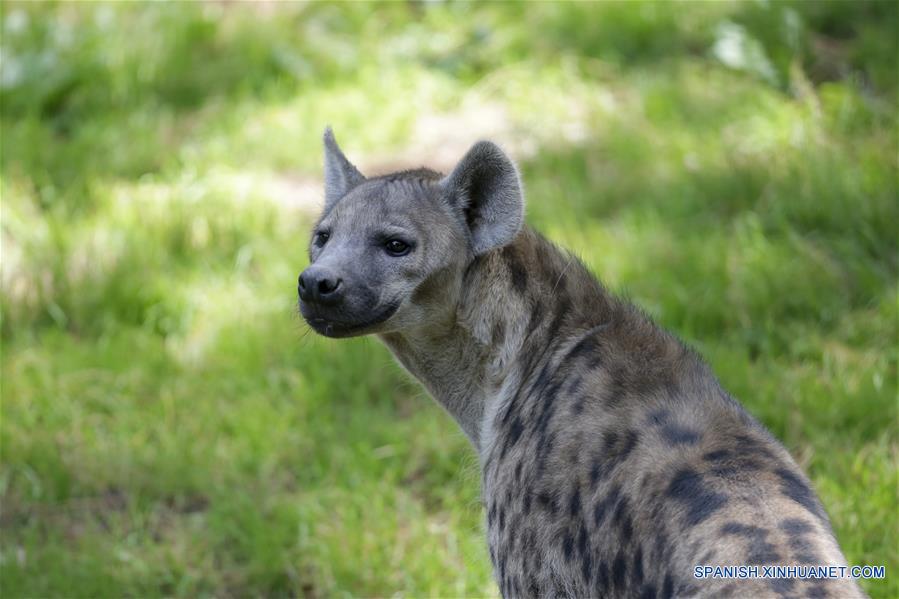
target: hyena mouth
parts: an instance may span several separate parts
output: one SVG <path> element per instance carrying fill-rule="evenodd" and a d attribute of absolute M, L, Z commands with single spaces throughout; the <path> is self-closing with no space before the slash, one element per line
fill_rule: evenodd
<path fill-rule="evenodd" d="M 314 312 L 306 314 L 301 303 L 301 311 L 307 323 L 318 333 L 327 337 L 338 338 L 357 336 L 366 334 L 373 327 L 386 321 L 398 310 L 400 303 L 396 302 L 382 307 L 370 317 L 356 321 L 330 317 Z"/>

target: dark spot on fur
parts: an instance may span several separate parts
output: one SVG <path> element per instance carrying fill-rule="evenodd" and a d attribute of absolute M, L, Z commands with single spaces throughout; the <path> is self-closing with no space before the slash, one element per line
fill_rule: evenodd
<path fill-rule="evenodd" d="M 815 552 L 808 553 L 801 552 L 797 553 L 793 556 L 793 561 L 798 564 L 809 565 L 814 565 L 822 563 L 821 559 Z"/>
<path fill-rule="evenodd" d="M 538 447 L 538 471 L 542 471 L 543 464 L 552 446 L 547 446 L 547 439 L 549 424 L 554 414 L 556 396 L 560 385 L 552 382 L 552 372 L 550 367 L 547 363 L 541 370 L 532 388 L 532 392 L 539 400 L 540 412 L 536 424 L 536 430 L 539 436 Z"/>
<path fill-rule="evenodd" d="M 599 457 L 595 457 L 592 463 L 590 471 L 590 480 L 591 490 L 595 490 L 596 486 L 599 481 L 603 476 L 604 472 L 603 468 L 602 461 Z"/>
<path fill-rule="evenodd" d="M 698 432 L 691 429 L 674 424 L 668 424 L 661 429 L 662 436 L 669 445 L 693 445 L 699 442 L 701 437 Z"/>
<path fill-rule="evenodd" d="M 546 390 L 552 379 L 553 372 L 551 367 L 548 363 L 543 366 L 536 379 L 533 386 L 533 391 L 535 395 L 540 396 L 544 395 Z"/>
<path fill-rule="evenodd" d="M 594 333 L 590 332 L 573 347 L 562 360 L 563 363 L 572 362 L 584 357 L 593 358 L 597 357 L 601 346 Z"/>
<path fill-rule="evenodd" d="M 610 407 L 614 407 L 618 405 L 628 390 L 626 375 L 621 369 L 617 369 L 610 372 L 610 379 L 603 394 L 602 400 Z"/>
<path fill-rule="evenodd" d="M 815 550 L 815 549 L 808 537 L 804 535 L 797 535 L 788 538 L 787 541 L 792 549 L 795 551 L 811 552 Z"/>
<path fill-rule="evenodd" d="M 620 527 L 622 540 L 626 543 L 629 542 L 633 534 L 633 526 L 631 517 L 628 513 L 628 500 L 623 496 L 619 501 L 617 506 L 613 515 L 613 522 Z"/>
<path fill-rule="evenodd" d="M 660 426 L 666 424 L 670 416 L 670 410 L 662 408 L 654 411 L 649 415 L 648 420 L 648 425 Z"/>
<path fill-rule="evenodd" d="M 530 491 L 526 490 L 524 494 L 523 506 L 523 510 L 525 515 L 529 515 L 530 513 L 532 502 L 532 495 Z"/>
<path fill-rule="evenodd" d="M 674 587 L 673 580 L 670 573 L 666 573 L 664 579 L 663 583 L 660 597 L 663 599 L 670 599 L 673 597 Z"/>
<path fill-rule="evenodd" d="M 633 526 L 631 517 L 629 515 L 624 517 L 621 526 L 621 535 L 624 542 L 626 543 L 630 541 L 633 535 Z"/>
<path fill-rule="evenodd" d="M 500 457 L 502 459 L 506 454 L 508 450 L 515 446 L 522 434 L 524 427 L 520 417 L 516 416 L 511 425 L 503 446 Z"/>
<path fill-rule="evenodd" d="M 607 587 L 608 589 L 609 569 L 605 561 L 600 561 L 597 570 L 597 589 L 599 596 L 605 596 Z"/>
<path fill-rule="evenodd" d="M 528 279 L 528 273 L 514 245 L 508 245 L 502 251 L 502 255 L 509 270 L 512 286 L 518 294 L 523 295 L 527 289 Z"/>
<path fill-rule="evenodd" d="M 774 578 L 767 581 L 772 590 L 781 595 L 788 593 L 795 585 L 795 580 L 787 578 Z"/>
<path fill-rule="evenodd" d="M 558 505 L 556 499 L 548 493 L 542 492 L 537 497 L 539 503 L 542 508 L 548 511 L 554 516 L 558 511 Z"/>
<path fill-rule="evenodd" d="M 587 585 L 589 585 L 593 575 L 593 558 L 592 554 L 586 553 L 581 556 L 581 571 L 584 582 Z"/>
<path fill-rule="evenodd" d="M 627 565 L 626 560 L 623 554 L 619 552 L 612 564 L 612 582 L 614 588 L 623 589 L 624 587 L 627 576 Z"/>
<path fill-rule="evenodd" d="M 639 438 L 638 433 L 632 429 L 625 434 L 625 439 L 616 461 L 621 461 L 627 458 L 636 446 Z"/>
<path fill-rule="evenodd" d="M 765 537 L 760 537 L 751 541 L 749 545 L 749 553 L 747 557 L 747 563 L 752 564 L 772 564 L 777 563 L 782 559 L 777 551 L 775 546 L 767 542 Z"/>
<path fill-rule="evenodd" d="M 569 503 L 569 515 L 573 518 L 579 515 L 581 508 L 581 502 L 580 491 L 576 487 L 571 496 Z"/>
<path fill-rule="evenodd" d="M 609 431 L 604 437 L 603 443 L 604 445 L 604 449 L 607 454 L 612 452 L 613 449 L 618 442 L 618 436 L 617 432 L 613 431 Z"/>
<path fill-rule="evenodd" d="M 571 534 L 565 533 L 562 544 L 563 546 L 563 554 L 566 562 L 569 562 L 571 559 L 573 554 L 575 541 Z"/>
<path fill-rule="evenodd" d="M 597 503 L 594 508 L 594 523 L 596 527 L 600 526 L 605 518 L 607 511 L 607 505 L 605 500 L 604 500 Z"/>
<path fill-rule="evenodd" d="M 583 397 L 581 397 L 572 404 L 571 409 L 571 414 L 575 416 L 579 415 L 583 412 L 584 408 L 584 404 L 585 402 Z"/>
<path fill-rule="evenodd" d="M 818 581 L 815 585 L 811 586 L 805 590 L 805 596 L 810 599 L 826 599 L 829 595 L 829 594 L 822 581 Z"/>
<path fill-rule="evenodd" d="M 804 520 L 797 518 L 791 518 L 783 520 L 778 527 L 788 535 L 787 541 L 793 553 L 793 558 L 795 562 L 805 564 L 813 564 L 820 563 L 820 559 L 813 544 L 809 539 L 807 535 L 815 531 L 813 526 Z"/>
<path fill-rule="evenodd" d="M 518 404 L 520 400 L 522 392 L 520 388 L 507 404 L 500 422 L 503 427 L 507 427 L 513 416 L 518 414 L 519 408 Z"/>
<path fill-rule="evenodd" d="M 823 521 L 827 520 L 811 489 L 794 473 L 784 468 L 776 469 L 776 474 L 780 477 L 782 484 L 781 491 L 789 498 L 803 506 L 811 513 Z"/>
<path fill-rule="evenodd" d="M 759 527 L 752 525 L 745 525 L 739 522 L 731 521 L 732 522 L 727 522 L 721 527 L 720 532 L 726 535 L 734 535 L 749 538 L 753 538 L 766 535 L 767 531 Z"/>
<path fill-rule="evenodd" d="M 748 540 L 748 552 L 747 563 L 752 564 L 767 564 L 776 562 L 780 560 L 780 556 L 773 545 L 767 542 L 769 532 L 766 530 L 757 526 L 744 524 L 732 521 L 726 523 L 720 528 L 720 532 L 725 535 L 732 535 L 741 537 Z M 708 563 L 708 560 L 701 560 L 701 563 Z"/>
<path fill-rule="evenodd" d="M 580 391 L 583 380 L 581 376 L 574 376 L 569 383 L 566 388 L 566 393 L 569 395 L 573 395 Z"/>
<path fill-rule="evenodd" d="M 656 590 L 655 586 L 651 584 L 648 584 L 643 587 L 640 597 L 640 599 L 656 599 Z"/>
<path fill-rule="evenodd" d="M 702 522 L 724 506 L 727 502 L 726 496 L 707 487 L 699 474 L 689 469 L 681 469 L 674 476 L 667 490 L 668 496 L 684 504 L 687 509 L 686 516 L 687 525 L 694 526 Z"/>
<path fill-rule="evenodd" d="M 642 584 L 644 578 L 643 563 L 643 556 L 642 547 L 638 547 L 633 558 L 632 574 L 631 578 L 636 585 Z"/>
<path fill-rule="evenodd" d="M 599 527 L 602 523 L 606 516 L 617 503 L 619 499 L 621 490 L 620 486 L 616 486 L 603 498 L 597 502 L 594 508 L 594 522 L 596 527 Z"/>
<path fill-rule="evenodd" d="M 538 300 L 536 300 L 533 305 L 529 316 L 529 320 L 527 330 L 533 331 L 537 329 L 544 316 L 544 305 Z"/>
<path fill-rule="evenodd" d="M 635 430 L 630 429 L 621 437 L 614 431 L 608 431 L 605 436 L 603 444 L 606 456 L 606 468 L 611 469 L 626 459 L 635 448 L 639 440 L 639 435 Z"/>
<path fill-rule="evenodd" d="M 804 520 L 797 518 L 789 518 L 780 522 L 779 528 L 790 535 L 800 535 L 813 532 L 815 530 L 813 526 Z"/>
<path fill-rule="evenodd" d="M 579 555 L 583 558 L 588 555 L 588 538 L 586 530 L 586 524 L 579 525 L 579 532 L 578 536 L 577 547 Z"/>
<path fill-rule="evenodd" d="M 762 440 L 756 438 L 745 434 L 737 435 L 733 438 L 739 443 L 739 452 L 744 455 L 748 454 L 752 454 L 773 460 L 777 458 L 770 449 L 764 445 Z"/>
<path fill-rule="evenodd" d="M 730 450 L 726 449 L 721 449 L 705 453 L 702 458 L 708 461 L 719 461 L 727 459 L 732 455 Z"/>

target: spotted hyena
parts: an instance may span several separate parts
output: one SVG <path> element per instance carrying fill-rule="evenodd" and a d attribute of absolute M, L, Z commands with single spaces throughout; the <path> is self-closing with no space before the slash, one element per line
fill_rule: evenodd
<path fill-rule="evenodd" d="M 765 565 L 846 565 L 824 510 L 803 473 L 785 449 L 724 390 L 701 358 L 635 307 L 609 293 L 580 262 L 525 226 L 522 186 L 514 163 L 492 142 L 476 143 L 447 177 L 425 168 L 366 178 L 343 155 L 329 129 L 325 133 L 325 206 L 310 243 L 311 264 L 299 278 L 300 311 L 312 329 L 331 338 L 375 334 L 458 422 L 480 458 L 489 552 L 503 596 L 640 597 L 708 596 L 851 597 L 863 595 L 852 580 L 697 578 L 694 567 L 708 565 Z"/>

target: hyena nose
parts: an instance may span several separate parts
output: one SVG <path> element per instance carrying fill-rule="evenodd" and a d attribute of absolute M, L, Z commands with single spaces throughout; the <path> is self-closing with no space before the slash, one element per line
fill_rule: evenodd
<path fill-rule="evenodd" d="M 342 298 L 344 289 L 341 278 L 331 271 L 322 267 L 310 266 L 299 276 L 298 285 L 298 292 L 301 299 L 306 302 L 332 305 L 336 303 Z"/>

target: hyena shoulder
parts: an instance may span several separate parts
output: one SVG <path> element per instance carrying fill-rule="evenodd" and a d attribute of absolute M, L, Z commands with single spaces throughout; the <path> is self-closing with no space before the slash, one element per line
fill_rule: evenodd
<path fill-rule="evenodd" d="M 525 346 L 500 406 L 491 416 L 492 442 L 484 461 L 484 484 L 489 540 L 504 595 L 543 595 L 561 589 L 572 596 L 688 596 L 726 592 L 726 581 L 697 580 L 693 568 L 702 564 L 756 565 L 844 563 L 824 510 L 803 474 L 784 448 L 721 387 L 706 364 L 679 340 L 655 325 L 641 310 L 608 295 L 583 266 L 535 235 L 520 240 L 537 246 L 506 250 L 509 256 L 528 256 L 541 251 L 558 255 L 534 259 L 524 284 L 512 284 L 510 293 L 529 298 L 529 305 L 547 313 L 527 332 Z M 741 581 L 733 592 L 761 596 L 845 596 L 859 593 L 852 583 L 774 579 Z M 507 259 L 508 279 L 522 278 L 515 259 Z M 554 291 L 549 302 L 543 292 L 551 281 Z"/>

